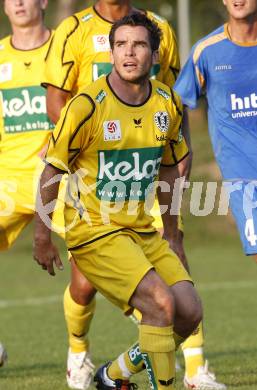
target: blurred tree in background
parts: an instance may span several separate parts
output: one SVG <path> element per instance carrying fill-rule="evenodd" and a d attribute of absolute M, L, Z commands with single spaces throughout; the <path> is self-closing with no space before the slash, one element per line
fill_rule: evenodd
<path fill-rule="evenodd" d="M 191 44 L 195 43 L 195 41 L 207 34 L 224 22 L 226 15 L 225 9 L 221 0 L 213 0 L 209 1 L 203 0 L 190 0 L 190 16 L 191 38 Z M 54 28 L 65 17 L 92 4 L 92 1 L 78 0 L 49 0 L 49 5 L 46 14 L 46 22 L 49 27 Z M 165 17 L 177 31 L 177 2 L 181 0 L 152 0 L 149 5 L 149 1 L 143 0 L 136 0 L 132 3 L 139 8 L 147 8 Z M 0 8 L 0 36 L 1 38 L 11 32 L 2 7 Z"/>

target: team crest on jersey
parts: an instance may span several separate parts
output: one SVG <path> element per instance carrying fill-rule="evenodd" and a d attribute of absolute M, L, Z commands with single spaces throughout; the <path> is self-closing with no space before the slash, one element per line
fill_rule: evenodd
<path fill-rule="evenodd" d="M 94 48 L 96 52 L 108 52 L 110 51 L 109 36 L 107 35 L 94 35 L 93 38 Z"/>
<path fill-rule="evenodd" d="M 0 44 L 0 50 L 4 50 L 4 45 L 2 44 Z"/>
<path fill-rule="evenodd" d="M 161 132 L 167 132 L 169 127 L 170 121 L 168 113 L 163 111 L 158 111 L 154 116 L 154 120 L 156 125 Z"/>
<path fill-rule="evenodd" d="M 12 64 L 10 63 L 5 63 L 0 65 L 0 82 L 4 82 L 9 81 L 12 79 Z"/>
<path fill-rule="evenodd" d="M 103 123 L 104 133 L 104 141 L 112 141 L 121 140 L 121 130 L 120 121 L 118 120 L 114 120 L 110 121 L 106 121 Z"/>

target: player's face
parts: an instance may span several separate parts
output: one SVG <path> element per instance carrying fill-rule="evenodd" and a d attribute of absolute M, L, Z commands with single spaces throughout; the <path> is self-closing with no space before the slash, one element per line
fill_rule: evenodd
<path fill-rule="evenodd" d="M 227 7 L 227 10 L 230 16 L 234 19 L 240 20 L 244 19 L 248 19 L 253 16 L 257 17 L 257 0 L 223 0 L 224 5 Z"/>
<path fill-rule="evenodd" d="M 12 26 L 21 27 L 27 27 L 35 25 L 42 19 L 42 12 L 47 6 L 47 0 L 4 0 L 4 6 L 5 12 L 9 19 Z"/>
<path fill-rule="evenodd" d="M 144 79 L 149 77 L 150 70 L 154 60 L 156 53 L 153 53 L 151 49 L 149 37 L 147 29 L 142 26 L 129 26 L 125 25 L 118 28 L 115 33 L 114 40 L 114 46 L 111 55 L 111 60 L 117 73 L 124 80 L 136 83 Z"/>

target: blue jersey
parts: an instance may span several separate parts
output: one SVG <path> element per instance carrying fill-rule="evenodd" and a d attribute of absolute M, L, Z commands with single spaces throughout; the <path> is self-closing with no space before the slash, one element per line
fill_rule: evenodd
<path fill-rule="evenodd" d="M 227 32 L 227 25 L 219 28 L 196 44 L 193 48 L 187 62 L 182 70 L 174 88 L 181 97 L 184 104 L 192 108 L 197 107 L 197 101 L 201 95 L 206 93 L 208 104 L 208 119 L 209 131 L 213 147 L 214 153 L 224 178 L 229 179 L 243 178 L 247 180 L 257 179 L 257 68 L 256 64 L 257 54 L 257 44 L 244 46 L 231 41 Z"/>
<path fill-rule="evenodd" d="M 257 44 L 243 44 L 231 41 L 225 24 L 195 44 L 188 60 L 181 72 L 174 88 L 177 93 L 181 96 L 183 104 L 192 108 L 196 108 L 199 97 L 205 94 L 208 102 L 208 125 L 214 153 L 224 179 L 231 181 L 238 186 L 230 195 L 230 205 L 237 223 L 244 249 L 246 254 L 257 254 L 257 193 L 256 189 L 257 185 L 257 171 L 257 68 L 256 64 L 257 52 Z"/>

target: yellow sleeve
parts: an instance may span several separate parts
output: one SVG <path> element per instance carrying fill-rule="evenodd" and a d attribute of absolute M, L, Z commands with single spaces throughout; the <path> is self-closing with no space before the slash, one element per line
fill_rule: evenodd
<path fill-rule="evenodd" d="M 47 153 L 45 158 L 46 162 L 65 172 L 68 172 L 73 163 L 83 149 L 87 147 L 90 138 L 91 130 L 91 119 L 95 109 L 94 101 L 86 94 L 79 94 L 74 97 L 66 106 L 63 110 L 60 118 L 52 134 L 50 139 Z"/>
<path fill-rule="evenodd" d="M 175 34 L 173 30 L 169 25 L 167 21 L 162 25 L 162 30 L 163 34 L 160 46 L 160 63 L 163 70 L 163 77 L 162 82 L 172 88 L 177 78 L 178 74 L 180 70 L 180 62 L 177 41 Z"/>
<path fill-rule="evenodd" d="M 80 39 L 79 28 L 79 20 L 73 15 L 62 22 L 55 32 L 54 36 L 47 55 L 44 73 L 42 81 L 42 85 L 46 87 L 48 84 L 69 92 L 75 89 L 74 87 L 78 78 L 79 56 Z"/>
<path fill-rule="evenodd" d="M 181 123 L 182 125 L 183 106 L 180 98 L 175 92 L 171 90 L 172 97 L 172 101 L 170 113 L 171 119 L 171 127 L 167 138 L 167 142 L 165 146 L 161 164 L 165 166 L 172 166 L 176 165 L 188 155 L 189 151 L 184 137 L 182 132 Z"/>

